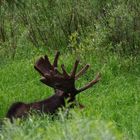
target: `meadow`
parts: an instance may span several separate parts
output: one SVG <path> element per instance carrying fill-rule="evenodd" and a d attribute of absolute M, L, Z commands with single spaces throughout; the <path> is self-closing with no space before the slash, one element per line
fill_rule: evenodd
<path fill-rule="evenodd" d="M 77 98 L 78 101 L 85 105 L 85 109 L 81 110 L 77 107 L 69 112 L 73 116 L 69 119 L 64 115 L 66 112 L 60 111 L 59 117 L 58 117 L 53 121 L 46 115 L 41 116 L 37 115 L 29 117 L 26 121 L 15 120 L 14 125 L 7 121 L 5 121 L 5 125 L 0 134 L 1 139 L 10 139 L 14 140 L 19 139 L 83 139 L 101 139 L 105 140 L 124 139 L 139 139 L 140 137 L 139 132 L 140 114 L 139 110 L 140 106 L 140 93 L 139 95 L 140 87 L 140 80 L 138 76 L 139 72 L 137 68 L 133 67 L 125 68 L 128 65 L 124 63 L 125 61 L 124 59 L 121 63 L 120 60 L 114 56 L 110 56 L 106 62 L 107 63 L 101 63 L 98 58 L 96 60 L 94 55 L 88 55 L 85 60 L 81 58 L 81 65 L 85 64 L 86 62 L 90 63 L 91 67 L 88 71 L 86 75 L 81 78 L 77 83 L 77 87 L 80 87 L 94 77 L 97 71 L 100 71 L 102 75 L 102 79 L 99 83 L 83 93 L 79 94 Z M 1 98 L 0 107 L 0 115 L 3 119 L 9 106 L 14 102 L 21 101 L 28 103 L 44 99 L 53 94 L 53 90 L 45 85 L 44 85 L 39 81 L 40 77 L 38 73 L 34 70 L 33 66 L 36 59 L 42 54 L 35 55 L 29 59 L 10 61 L 5 64 L 1 66 L 0 72 L 1 78 L 0 87 L 0 100 Z M 65 63 L 69 72 L 76 57 L 77 55 L 68 53 L 68 54 L 63 52 L 59 63 Z M 50 54 L 50 55 L 53 60 L 53 54 Z M 64 62 L 65 58 L 68 60 Z"/>
<path fill-rule="evenodd" d="M 115 2 L 91 0 L 83 1 L 85 0 L 75 1 L 71 0 L 63 1 L 50 1 L 46 2 L 42 0 L 33 1 L 31 0 L 27 1 L 17 0 L 13 1 L 4 0 L 0 4 L 2 3 L 0 17 L 0 77 L 0 120 L 3 124 L 0 129 L 0 140 L 35 140 L 39 139 L 44 140 L 127 140 L 140 140 L 140 67 L 139 54 L 140 50 L 139 33 L 139 8 L 139 2 L 135 1 L 136 2 L 118 0 Z M 40 76 L 34 68 L 35 61 L 41 56 L 47 54 L 52 62 L 56 50 L 60 50 L 61 54 L 59 65 L 64 63 L 68 72 L 71 70 L 76 58 L 80 59 L 80 64 L 79 68 L 88 63 L 90 67 L 86 74 L 81 77 L 76 83 L 76 87 L 81 87 L 94 78 L 97 72 L 101 72 L 101 81 L 86 91 L 77 96 L 77 100 L 86 107 L 80 110 L 77 106 L 69 111 L 69 116 L 66 115 L 66 108 L 59 110 L 58 115 L 53 118 L 46 114 L 39 115 L 35 113 L 26 119 L 16 119 L 13 124 L 5 118 L 8 109 L 12 103 L 20 101 L 27 103 L 42 100 L 50 96 L 54 93 L 53 89 L 39 82 Z"/>

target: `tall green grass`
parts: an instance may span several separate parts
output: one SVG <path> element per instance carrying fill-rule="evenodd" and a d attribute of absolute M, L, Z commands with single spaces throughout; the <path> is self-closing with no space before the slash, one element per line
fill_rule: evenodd
<path fill-rule="evenodd" d="M 47 139 L 51 140 L 55 139 L 86 140 L 118 140 L 123 139 L 136 140 L 140 139 L 140 85 L 140 69 L 139 54 L 140 50 L 139 31 L 139 2 L 126 0 L 109 1 L 85 0 L 48 1 L 38 0 L 34 1 L 30 0 L 16 0 L 12 1 L 6 0 L 2 0 L 0 3 L 0 58 L 0 117 L 4 124 L 0 133 L 0 139 L 4 140 L 33 139 Z M 102 76 L 102 80 L 92 88 L 84 92 L 77 96 L 77 100 L 87 106 L 82 110 L 76 107 L 69 112 L 70 117 L 65 117 L 65 111 L 60 111 L 59 115 L 53 120 L 47 115 L 40 116 L 36 114 L 23 121 L 18 119 L 12 124 L 4 118 L 8 109 L 13 102 L 21 101 L 28 103 L 44 99 L 52 95 L 54 91 L 50 88 L 44 85 L 39 82 L 39 74 L 33 68 L 33 64 L 40 55 L 48 54 L 53 61 L 54 50 L 61 50 L 62 54 L 59 63 L 64 63 L 69 73 L 74 62 L 77 57 L 81 59 L 80 67 L 88 62 L 92 66 L 85 75 L 76 82 L 76 87 L 80 87 L 93 78 L 96 72 L 100 71 Z"/>
<path fill-rule="evenodd" d="M 64 112 L 60 112 L 60 117 L 55 119 L 53 121 L 47 116 L 40 117 L 35 115 L 30 117 L 24 121 L 17 120 L 14 124 L 10 124 L 9 122 L 5 121 L 5 125 L 0 133 L 0 138 L 3 139 L 15 139 L 13 140 L 22 139 L 80 139 L 88 140 L 91 139 L 111 140 L 118 139 L 133 139 L 137 140 L 140 139 L 139 133 L 140 129 L 139 125 L 140 123 L 140 114 L 139 110 L 140 106 L 140 80 L 138 76 L 139 72 L 139 64 L 131 66 L 130 59 L 120 58 L 114 55 L 104 57 L 104 59 L 93 53 L 93 54 L 78 55 L 81 59 L 80 67 L 86 63 L 86 62 L 90 63 L 91 67 L 83 77 L 76 82 L 76 86 L 79 87 L 83 86 L 86 83 L 93 78 L 97 71 L 100 71 L 102 75 L 102 80 L 96 85 L 90 89 L 78 95 L 77 100 L 86 106 L 82 111 L 77 108 L 70 111 L 71 117 L 66 119 L 64 116 Z M 27 103 L 36 101 L 44 99 L 53 94 L 53 90 L 39 82 L 40 75 L 33 69 L 33 65 L 35 61 L 40 55 L 38 54 L 26 59 L 19 59 L 5 63 L 5 65 L 1 65 L 0 74 L 0 117 L 3 119 L 9 107 L 13 102 L 22 101 Z M 64 53 L 60 58 L 60 63 L 64 63 L 69 72 L 77 56 L 77 54 Z M 53 60 L 53 56 L 54 55 L 50 54 L 50 59 Z"/>
<path fill-rule="evenodd" d="M 60 111 L 59 118 L 52 121 L 52 120 L 46 116 L 39 117 L 33 116 L 30 118 L 23 122 L 19 121 L 19 120 L 12 124 L 8 122 L 5 123 L 5 128 L 2 130 L 1 139 L 4 139 L 11 140 L 9 139 L 16 140 L 20 139 L 27 140 L 31 139 L 34 140 L 40 139 L 45 140 L 57 140 L 55 139 L 62 140 L 76 140 L 74 139 L 81 140 L 91 140 L 95 139 L 100 140 L 119 140 L 123 138 L 123 135 L 119 132 L 116 129 L 113 123 L 111 122 L 106 122 L 102 120 L 95 119 L 94 117 L 86 118 L 88 117 L 83 117 L 79 112 L 77 109 L 77 113 L 75 112 L 71 112 L 73 116 L 71 119 L 66 119 L 64 118 L 64 114 Z"/>

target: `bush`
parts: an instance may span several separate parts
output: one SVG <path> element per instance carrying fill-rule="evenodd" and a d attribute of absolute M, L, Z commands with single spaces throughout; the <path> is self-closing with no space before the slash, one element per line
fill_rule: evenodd
<path fill-rule="evenodd" d="M 45 1 L 41 0 L 34 1 L 30 0 L 26 1 L 20 0 L 9 1 L 3 0 L 1 6 L 1 10 L 0 35 L 1 55 L 5 54 L 9 56 L 11 54 L 14 59 L 17 47 L 26 42 L 27 46 L 34 46 L 37 48 L 41 47 L 45 48 L 49 51 L 56 49 L 64 49 L 68 48 L 71 50 L 79 48 L 88 49 L 93 49 L 97 48 L 102 51 L 103 50 L 107 52 L 112 51 L 121 55 L 129 55 L 138 56 L 140 50 L 139 31 L 139 1 L 124 1 L 120 0 L 109 2 L 111 1 L 83 0 L 77 1 L 73 0 L 61 1 Z M 75 41 L 73 45 L 73 39 L 71 38 L 75 37 Z M 86 41 L 86 44 L 82 43 Z M 86 45 L 91 44 L 92 41 L 92 45 Z"/>

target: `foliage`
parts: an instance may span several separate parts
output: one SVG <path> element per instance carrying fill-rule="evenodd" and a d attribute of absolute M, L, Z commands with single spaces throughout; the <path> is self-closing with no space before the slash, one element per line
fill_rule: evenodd
<path fill-rule="evenodd" d="M 96 120 L 93 118 L 82 118 L 81 115 L 76 113 L 77 112 L 72 112 L 73 118 L 69 119 L 65 119 L 63 112 L 60 112 L 59 117 L 58 115 L 59 118 L 54 121 L 53 121 L 47 116 L 41 116 L 43 117 L 37 116 L 33 116 L 29 119 L 24 122 L 23 123 L 20 119 L 14 122 L 16 123 L 12 124 L 7 121 L 5 123 L 5 127 L 2 131 L 1 140 L 6 139 L 10 139 L 14 140 L 21 139 L 27 140 L 31 139 L 34 140 L 39 139 L 46 140 L 46 139 L 53 140 L 57 140 L 55 139 L 62 140 L 69 140 L 67 139 L 76 140 L 74 139 L 81 140 L 90 140 L 94 139 L 105 140 L 111 140 L 118 139 L 118 140 L 122 139 L 122 135 L 116 130 L 112 122 L 110 122 L 106 123 L 100 120 Z M 38 123 L 33 123 L 36 121 Z M 12 129 L 12 134 L 11 132 Z"/>
<path fill-rule="evenodd" d="M 108 139 L 110 136 L 112 140 L 120 136 L 114 132 L 114 128 L 108 128 L 108 124 L 113 123 L 113 127 L 116 126 L 115 131 L 120 131 L 124 136 L 130 139 L 140 139 L 139 132 L 139 114 L 140 100 L 139 93 L 140 89 L 139 87 L 140 81 L 137 76 L 139 73 L 139 64 L 130 63 L 130 59 L 119 59 L 119 57 L 113 55 L 104 57 L 104 59 L 100 59 L 95 51 L 95 55 L 85 54 L 84 59 L 81 54 L 82 65 L 87 62 L 91 64 L 91 68 L 85 76 L 76 83 L 77 87 L 81 87 L 83 85 L 92 78 L 94 74 L 97 70 L 101 70 L 102 76 L 102 81 L 98 84 L 84 93 L 78 96 L 78 100 L 85 105 L 85 109 L 81 111 L 77 108 L 74 109 L 75 115 L 74 113 L 74 118 L 70 118 L 63 124 L 60 120 L 52 121 L 48 120 L 47 115 L 43 118 L 36 116 L 32 118 L 32 117 L 18 124 L 9 124 L 6 120 L 6 125 L 1 133 L 1 138 L 6 139 L 12 137 L 14 140 L 18 137 L 28 139 L 31 137 L 37 138 L 38 137 L 48 138 L 52 139 L 58 137 L 65 139 L 70 136 L 74 133 L 72 139 L 76 139 L 80 138 L 87 139 L 91 136 L 91 138 Z M 32 58 L 22 59 L 8 62 L 7 64 L 1 65 L 0 76 L 1 74 L 0 91 L 0 115 L 2 119 L 5 115 L 5 114 L 9 107 L 13 102 L 22 101 L 27 103 L 44 99 L 48 97 L 53 91 L 49 88 L 39 82 L 40 76 L 33 69 L 33 64 L 37 57 L 35 54 Z M 74 62 L 74 60 L 77 54 L 73 55 L 66 53 L 60 58 L 60 63 L 64 62 L 67 57 L 69 57 L 68 61 L 65 64 L 69 72 Z M 57 131 L 61 134 L 60 129 L 63 133 L 59 136 L 53 133 Z M 36 136 L 36 130 L 37 132 L 39 127 L 44 132 L 39 132 Z M 105 135 L 104 128 L 107 132 L 107 138 L 101 136 L 100 133 L 104 136 Z M 64 125 L 69 126 L 68 132 L 65 131 Z M 86 122 L 88 126 L 84 128 Z M 19 131 L 18 135 L 14 132 Z M 81 127 L 78 131 L 78 126 Z M 74 125 L 78 123 L 80 125 Z M 86 133 L 87 131 L 87 135 L 83 135 Z M 80 119 L 82 121 L 79 123 Z M 11 130 L 12 126 L 14 128 Z M 79 116 L 75 116 L 77 114 Z"/>
<path fill-rule="evenodd" d="M 108 51 L 112 51 L 122 55 L 129 55 L 138 56 L 140 51 L 140 44 L 139 40 L 140 34 L 139 23 L 140 25 L 139 16 L 140 11 L 139 8 L 139 2 L 136 0 L 132 2 L 119 0 L 115 1 L 110 1 L 82 0 L 78 1 L 73 0 L 61 1 L 45 1 L 41 0 L 34 1 L 30 0 L 26 1 L 20 0 L 9 1 L 3 0 L 1 3 L 1 12 L 0 33 L 1 55 L 4 54 L 9 56 L 11 54 L 14 59 L 17 47 L 23 46 L 26 41 L 26 46 L 45 47 L 49 52 L 52 48 L 55 49 L 68 49 L 73 50 L 73 46 L 70 39 L 77 32 L 76 44 L 77 42 L 76 49 L 82 41 L 82 43 L 87 37 L 90 42 L 93 41 L 91 48 L 97 47 L 101 49 L 99 50 L 105 49 Z M 88 47 L 84 44 L 83 44 L 83 49 Z"/>
<path fill-rule="evenodd" d="M 64 62 L 69 72 L 73 62 L 78 56 L 82 61 L 80 65 L 90 62 L 91 68 L 84 77 L 75 84 L 80 87 L 90 80 L 96 72 L 100 70 L 102 77 L 102 81 L 93 88 L 78 96 L 78 101 L 82 102 L 86 107 L 81 111 L 77 108 L 70 111 L 71 117 L 64 117 L 64 112 L 61 112 L 53 121 L 48 115 L 42 116 L 34 115 L 23 121 L 18 119 L 12 124 L 5 119 L 4 125 L 0 134 L 0 139 L 75 139 L 95 139 L 108 140 L 121 139 L 140 140 L 140 116 L 139 110 L 140 106 L 140 80 L 138 76 L 140 73 L 140 64 L 139 60 L 140 46 L 140 30 L 139 26 L 140 22 L 139 18 L 140 8 L 139 1 L 121 0 L 112 1 L 106 0 L 67 0 L 63 1 L 55 0 L 38 0 L 34 1 L 30 0 L 2 0 L 0 3 L 0 85 L 0 117 L 3 121 L 6 111 L 13 102 L 21 101 L 26 102 L 32 102 L 36 100 L 41 100 L 49 96 L 53 91 L 40 83 L 38 80 L 40 77 L 33 69 L 33 65 L 35 61 L 39 56 L 47 53 L 51 57 L 55 50 L 60 50 L 63 54 L 59 62 Z"/>

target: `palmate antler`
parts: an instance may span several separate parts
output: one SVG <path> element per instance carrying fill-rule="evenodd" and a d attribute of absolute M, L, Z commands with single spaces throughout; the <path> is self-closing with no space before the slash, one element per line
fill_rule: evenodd
<path fill-rule="evenodd" d="M 55 58 L 53 64 L 51 64 L 47 55 L 44 56 L 44 58 L 42 57 L 37 61 L 34 67 L 43 77 L 41 78 L 41 82 L 42 82 L 47 85 L 54 88 L 54 89 L 58 89 L 64 91 L 66 93 L 72 93 L 76 95 L 77 94 L 91 87 L 100 80 L 100 76 L 99 72 L 96 76 L 96 78 L 83 87 L 79 89 L 76 89 L 75 86 L 75 80 L 77 80 L 80 76 L 84 74 L 89 67 L 88 63 L 87 65 L 85 65 L 76 75 L 76 71 L 79 63 L 79 60 L 76 60 L 73 68 L 70 74 L 67 73 L 65 69 L 64 64 L 61 65 L 61 68 L 63 73 L 59 72 L 57 68 L 59 55 L 60 55 L 60 52 L 57 52 L 55 56 Z"/>

